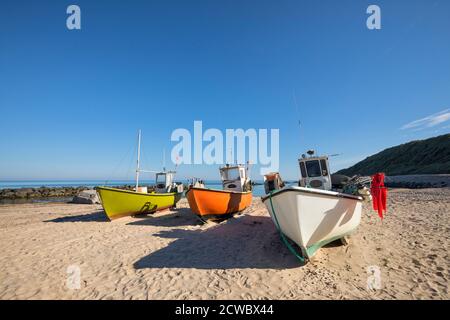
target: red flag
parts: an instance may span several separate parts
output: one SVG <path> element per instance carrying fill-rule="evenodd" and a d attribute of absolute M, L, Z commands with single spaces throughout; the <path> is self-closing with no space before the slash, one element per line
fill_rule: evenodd
<path fill-rule="evenodd" d="M 385 177 L 384 173 L 376 173 L 376 174 L 372 176 L 371 191 L 372 196 L 373 200 L 373 209 L 377 211 L 378 211 L 379 216 L 382 220 L 383 218 L 383 211 L 386 211 L 387 191 L 386 187 L 384 185 L 384 177 Z"/>

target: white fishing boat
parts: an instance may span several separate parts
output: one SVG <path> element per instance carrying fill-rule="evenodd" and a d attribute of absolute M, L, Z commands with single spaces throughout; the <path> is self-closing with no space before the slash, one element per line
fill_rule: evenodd
<path fill-rule="evenodd" d="M 370 196 L 368 188 L 358 181 L 348 182 L 345 192 L 332 191 L 332 179 L 330 174 L 327 156 L 319 157 L 313 156 L 313 152 L 309 151 L 310 157 L 303 156 L 299 161 L 301 176 L 298 186 L 285 186 L 277 172 L 265 176 L 265 187 L 267 195 L 261 198 L 266 206 L 283 239 L 292 252 L 294 248 L 285 240 L 284 236 L 288 237 L 301 248 L 301 259 L 308 259 L 313 256 L 320 247 L 333 241 L 340 239 L 345 243 L 348 235 L 355 231 L 359 224 L 361 217 L 362 201 Z M 352 195 L 348 190 L 353 190 Z"/>

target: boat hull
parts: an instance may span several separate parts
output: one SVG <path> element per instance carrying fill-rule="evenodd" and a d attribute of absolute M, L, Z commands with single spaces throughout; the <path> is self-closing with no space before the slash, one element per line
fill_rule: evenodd
<path fill-rule="evenodd" d="M 272 204 L 276 215 L 281 231 L 301 248 L 303 256 L 309 258 L 313 256 L 319 248 L 328 243 L 341 238 L 351 233 L 358 227 L 361 218 L 362 204 L 362 198 L 336 192 L 315 189 L 298 187 L 287 187 L 275 192 L 270 196 L 263 197 L 262 200 L 269 212 L 275 224 L 276 223 L 272 209 Z"/>
<path fill-rule="evenodd" d="M 252 192 L 238 192 L 190 187 L 186 193 L 186 198 L 188 199 L 189 205 L 192 211 L 203 219 L 207 219 L 216 220 L 229 218 L 234 214 L 242 211 L 252 204 Z"/>
<path fill-rule="evenodd" d="M 133 215 L 153 213 L 157 211 L 169 208 L 174 207 L 181 197 L 181 193 L 142 193 L 114 188 L 98 187 L 96 189 L 101 199 L 102 205 L 106 214 L 110 220 Z"/>

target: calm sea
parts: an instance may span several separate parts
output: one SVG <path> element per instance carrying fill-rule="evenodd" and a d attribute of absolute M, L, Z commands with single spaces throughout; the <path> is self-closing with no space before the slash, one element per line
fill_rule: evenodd
<path fill-rule="evenodd" d="M 103 180 L 24 180 L 8 181 L 4 180 L 0 182 L 0 189 L 11 188 L 38 188 L 42 186 L 49 187 L 75 187 L 82 186 L 86 187 L 105 186 L 134 185 L 136 183 L 132 180 L 111 180 L 107 181 Z M 205 181 L 206 186 L 210 188 L 219 189 L 223 188 L 220 182 L 221 181 L 212 180 L 208 181 Z M 264 195 L 264 185 L 255 185 L 253 191 L 253 196 L 260 196 Z M 154 180 L 141 180 L 139 185 L 150 185 L 154 184 Z M 188 181 L 180 181 L 186 183 Z"/>

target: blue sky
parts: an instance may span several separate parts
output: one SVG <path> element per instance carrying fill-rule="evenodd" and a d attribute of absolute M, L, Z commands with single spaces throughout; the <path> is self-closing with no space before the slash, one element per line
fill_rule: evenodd
<path fill-rule="evenodd" d="M 450 132 L 450 36 L 449 1 L 162 1 L 20 1 L 1 1 L 0 18 L 0 179 L 108 179 L 133 177 L 133 149 L 138 128 L 143 130 L 143 161 L 145 168 L 161 169 L 163 148 L 168 156 L 175 143 L 170 141 L 171 132 L 178 127 L 192 130 L 194 120 L 202 120 L 204 128 L 280 128 L 280 170 L 284 178 L 293 179 L 298 176 L 297 157 L 311 147 L 323 154 L 342 154 L 332 159 L 332 170 L 343 168 L 385 148 L 412 140 L 425 138 Z M 199 176 L 211 179 L 218 179 L 217 166 L 181 165 L 178 177 Z M 67 30 L 66 25 L 66 7 L 75 3 L 81 7 L 81 30 Z M 382 30 L 368 30 L 366 8 L 371 4 L 380 5 L 382 17 Z M 260 178 L 255 166 L 252 178 Z M 297 112 L 293 98 L 294 92 L 298 105 Z"/>

